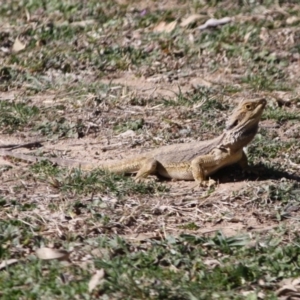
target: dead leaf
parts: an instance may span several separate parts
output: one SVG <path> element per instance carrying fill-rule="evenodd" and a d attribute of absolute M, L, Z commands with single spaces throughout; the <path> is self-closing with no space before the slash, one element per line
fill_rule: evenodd
<path fill-rule="evenodd" d="M 266 14 L 268 11 L 267 7 L 263 5 L 258 5 L 253 9 L 253 13 L 256 14 Z"/>
<path fill-rule="evenodd" d="M 214 259 L 206 259 L 203 263 L 208 266 L 211 267 L 220 266 L 221 264 L 218 260 Z"/>
<path fill-rule="evenodd" d="M 247 43 L 252 33 L 252 31 L 249 31 L 244 37 L 244 43 Z"/>
<path fill-rule="evenodd" d="M 277 296 L 285 296 L 289 297 L 293 296 L 298 297 L 300 296 L 299 290 L 300 290 L 299 282 L 300 284 L 300 279 L 299 277 L 297 278 L 286 278 L 282 280 L 279 284 L 279 285 L 283 285 L 275 292 Z"/>
<path fill-rule="evenodd" d="M 258 291 L 257 297 L 258 295 L 258 299 L 265 299 L 265 293 L 261 291 L 259 293 Z"/>
<path fill-rule="evenodd" d="M 132 130 L 128 130 L 116 136 L 119 137 L 131 137 L 136 136 L 136 133 Z"/>
<path fill-rule="evenodd" d="M 27 8 L 25 10 L 26 18 L 27 22 L 30 22 L 31 18 L 30 14 Z"/>
<path fill-rule="evenodd" d="M 288 286 L 292 285 L 294 286 L 299 285 L 300 281 L 300 277 L 296 277 L 298 278 L 285 278 L 278 283 L 279 286 Z"/>
<path fill-rule="evenodd" d="M 184 19 L 182 21 L 180 24 L 181 27 L 185 27 L 193 23 L 199 19 L 203 17 L 204 16 L 202 16 L 198 14 L 193 14 Z"/>
<path fill-rule="evenodd" d="M 263 27 L 262 26 L 261 31 L 259 35 L 259 37 L 262 41 L 267 42 L 270 36 L 267 29 Z"/>
<path fill-rule="evenodd" d="M 109 255 L 109 251 L 107 249 L 101 248 L 102 249 L 98 248 L 94 248 L 96 249 L 91 250 L 91 254 L 95 257 L 97 258 L 101 258 L 102 259 L 104 257 Z"/>
<path fill-rule="evenodd" d="M 286 285 L 282 287 L 276 291 L 276 295 L 278 296 L 290 294 L 288 293 L 292 292 L 297 292 L 297 289 L 292 285 Z"/>
<path fill-rule="evenodd" d="M 68 260 L 70 253 L 67 251 L 63 250 L 55 249 L 44 247 L 45 248 L 40 248 L 36 250 L 36 253 L 37 257 L 43 260 L 48 260 L 57 259 L 64 260 Z"/>
<path fill-rule="evenodd" d="M 70 23 L 70 26 L 75 27 L 80 27 L 85 28 L 87 26 L 95 24 L 95 20 L 91 19 L 87 20 L 86 20 L 74 22 Z"/>
<path fill-rule="evenodd" d="M 198 29 L 203 30 L 210 27 L 214 27 L 227 24 L 228 23 L 232 21 L 232 18 L 228 17 L 226 17 L 219 19 L 215 19 L 213 18 L 208 20 L 202 25 L 198 27 Z"/>
<path fill-rule="evenodd" d="M 292 284 L 295 286 L 299 286 L 300 284 L 300 277 L 296 278 L 295 277 L 292 281 Z"/>
<path fill-rule="evenodd" d="M 287 25 L 291 25 L 295 23 L 299 22 L 299 18 L 295 16 L 292 16 L 286 19 L 286 23 Z"/>
<path fill-rule="evenodd" d="M 9 260 L 5 260 L 0 263 L 0 270 L 4 269 L 8 266 L 16 263 L 19 261 L 16 259 L 7 259 Z"/>
<path fill-rule="evenodd" d="M 257 298 L 255 296 L 255 293 L 254 291 L 241 291 L 241 295 L 243 295 L 243 296 L 248 298 L 248 299 L 253 296 L 254 297 L 255 297 L 255 298 L 252 299 L 255 299 Z"/>
<path fill-rule="evenodd" d="M 177 23 L 176 19 L 175 21 L 168 23 L 167 23 L 164 21 L 163 21 L 156 25 L 153 29 L 154 32 L 159 32 L 157 33 L 165 32 L 169 33 L 173 31 L 175 28 L 177 24 Z"/>
<path fill-rule="evenodd" d="M 101 270 L 97 270 L 96 272 L 91 278 L 89 282 L 88 287 L 89 292 L 92 292 L 96 286 L 102 283 L 103 281 L 103 280 L 105 273 L 103 269 L 99 269 Z"/>
<path fill-rule="evenodd" d="M 195 89 L 196 89 L 202 86 L 209 87 L 213 86 L 212 85 L 212 83 L 208 81 L 205 80 L 205 79 L 198 77 L 196 77 L 190 80 L 190 82 L 191 86 Z"/>
<path fill-rule="evenodd" d="M 17 53 L 18 52 L 19 52 L 25 49 L 26 45 L 21 42 L 18 37 L 17 37 L 14 42 L 13 46 L 12 47 L 12 51 Z"/>
<path fill-rule="evenodd" d="M 151 239 L 156 239 L 158 238 L 158 234 L 153 232 L 150 232 L 148 233 L 131 234 L 123 235 L 122 237 L 129 240 L 134 242 L 138 242 L 145 241 Z"/>

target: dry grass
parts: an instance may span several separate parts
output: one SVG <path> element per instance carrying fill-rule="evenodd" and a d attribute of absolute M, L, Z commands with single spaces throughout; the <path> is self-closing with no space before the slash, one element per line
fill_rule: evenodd
<path fill-rule="evenodd" d="M 152 249 L 157 241 L 161 241 L 157 248 L 176 249 L 188 243 L 181 235 L 192 235 L 204 239 L 195 243 L 204 248 L 213 241 L 224 264 L 232 241 L 225 238 L 248 233 L 250 242 L 278 241 L 277 245 L 289 247 L 298 234 L 300 164 L 299 139 L 300 134 L 299 69 L 300 22 L 299 5 L 290 3 L 275 5 L 266 1 L 261 5 L 240 1 L 243 5 L 231 4 L 231 1 L 117 1 L 61 2 L 52 0 L 42 5 L 37 0 L 25 5 L 18 1 L 0 1 L 0 98 L 0 143 L 4 145 L 43 141 L 42 148 L 15 150 L 47 157 L 55 156 L 93 162 L 118 158 L 168 144 L 213 138 L 221 132 L 230 110 L 242 99 L 264 96 L 268 102 L 259 133 L 248 149 L 248 155 L 254 168 L 252 173 L 244 173 L 235 166 L 222 170 L 213 177 L 218 183 L 216 187 L 209 189 L 194 188 L 196 183 L 164 181 L 152 178 L 141 184 L 136 184 L 131 178 L 107 174 L 97 171 L 85 172 L 44 163 L 32 164 L 1 157 L 0 224 L 4 232 L 0 236 L 0 262 L 6 259 L 16 259 L 25 264 L 35 258 L 35 250 L 41 247 L 62 248 L 73 251 L 70 257 L 75 270 L 65 272 L 73 278 L 64 279 L 58 284 L 61 294 L 51 287 L 43 289 L 43 280 L 37 290 L 44 298 L 61 299 L 84 293 L 85 297 L 107 297 L 135 299 L 196 299 L 192 285 L 180 282 L 178 292 L 166 284 L 164 292 L 152 281 L 153 291 L 145 292 L 150 284 L 142 281 L 140 289 L 130 284 L 125 279 L 123 287 L 118 286 L 110 267 L 123 272 L 117 264 L 107 268 L 95 253 L 101 247 L 108 249 L 110 260 L 131 250 L 140 255 L 147 253 L 156 257 L 159 266 L 164 265 L 158 252 Z M 271 297 L 280 286 L 280 279 L 295 276 L 295 271 L 282 273 L 267 289 L 258 279 L 267 280 L 267 274 L 258 273 L 232 285 L 226 283 L 215 291 L 222 297 L 245 297 L 247 291 L 254 291 L 257 296 Z M 93 294 L 87 292 L 87 283 L 93 272 L 100 268 L 105 269 L 107 282 Z M 234 18 L 232 22 L 223 26 L 202 31 L 196 28 L 211 17 L 219 18 L 229 16 Z M 185 27 L 180 27 L 180 22 L 196 12 L 199 18 Z M 213 293 L 206 284 L 199 299 L 212 298 Z M 56 265 L 46 266 L 46 270 L 38 269 L 44 275 L 61 269 Z M 14 297 L 26 299 L 35 296 L 17 289 Z M 274 242 L 265 247 L 271 261 L 273 248 Z M 9 286 L 4 285 L 2 295 L 8 299 Z M 7 279 L 10 275 L 8 268 L 1 276 Z M 12 285 L 19 286 L 18 279 L 12 278 Z M 230 255 L 237 255 L 242 262 L 242 256 L 234 250 Z M 222 276 L 233 271 L 218 270 Z M 32 282 L 25 282 L 26 290 L 30 289 Z M 227 294 L 228 287 L 235 289 L 232 294 Z M 169 240 L 170 236 L 177 237 L 176 243 Z M 185 272 L 178 264 L 176 272 Z M 17 274 L 22 274 L 22 268 L 16 267 Z M 205 255 L 211 258 L 215 255 L 208 251 Z M 188 256 L 189 262 L 195 262 L 193 256 Z M 175 29 L 168 33 L 170 23 Z M 221 230 L 225 236 L 214 235 Z M 63 284 L 72 286 L 68 292 Z M 161 282 L 169 281 L 161 275 Z M 206 282 L 196 277 L 195 282 Z M 216 271 L 214 265 L 209 272 Z M 236 279 L 241 276 L 237 270 Z"/>

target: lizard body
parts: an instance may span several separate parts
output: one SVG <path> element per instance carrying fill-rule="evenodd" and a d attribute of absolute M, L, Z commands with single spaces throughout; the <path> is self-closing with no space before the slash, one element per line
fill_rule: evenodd
<path fill-rule="evenodd" d="M 190 143 L 169 145 L 138 155 L 116 161 L 101 162 L 97 165 L 92 165 L 86 162 L 53 158 L 47 158 L 47 160 L 61 165 L 81 167 L 83 169 L 91 169 L 98 168 L 107 170 L 116 173 L 136 173 L 136 179 L 138 180 L 149 175 L 159 175 L 166 178 L 189 180 L 194 180 L 200 184 L 204 184 L 208 176 L 214 173 L 222 167 L 237 163 L 243 168 L 247 167 L 247 157 L 243 149 L 254 137 L 257 132 L 260 119 L 266 104 L 266 99 L 257 99 L 255 100 L 245 100 L 240 103 L 233 112 L 226 124 L 226 128 L 220 136 L 210 140 Z M 45 159 L 41 157 L 35 157 L 3 150 L 0 154 L 35 162 L 41 160 Z"/>

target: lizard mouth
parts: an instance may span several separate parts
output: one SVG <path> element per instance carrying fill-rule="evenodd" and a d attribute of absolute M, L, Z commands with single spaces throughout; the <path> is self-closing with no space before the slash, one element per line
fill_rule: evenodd
<path fill-rule="evenodd" d="M 266 100 L 264 99 L 262 99 L 260 104 L 258 105 L 254 111 L 254 113 L 251 119 L 255 119 L 256 120 L 258 118 L 260 118 L 266 105 Z"/>
<path fill-rule="evenodd" d="M 267 103 L 267 101 L 263 98 L 264 99 L 260 99 L 258 107 L 257 106 L 256 111 L 262 111 L 265 107 Z"/>

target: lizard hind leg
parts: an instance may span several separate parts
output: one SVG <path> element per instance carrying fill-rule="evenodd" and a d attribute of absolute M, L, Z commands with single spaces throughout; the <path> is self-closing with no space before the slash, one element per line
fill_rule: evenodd
<path fill-rule="evenodd" d="M 145 160 L 141 166 L 141 167 L 137 173 L 135 177 L 135 181 L 139 181 L 143 178 L 145 178 L 149 175 L 158 173 L 157 172 L 157 168 L 158 162 L 154 158 L 150 158 L 150 159 Z"/>

